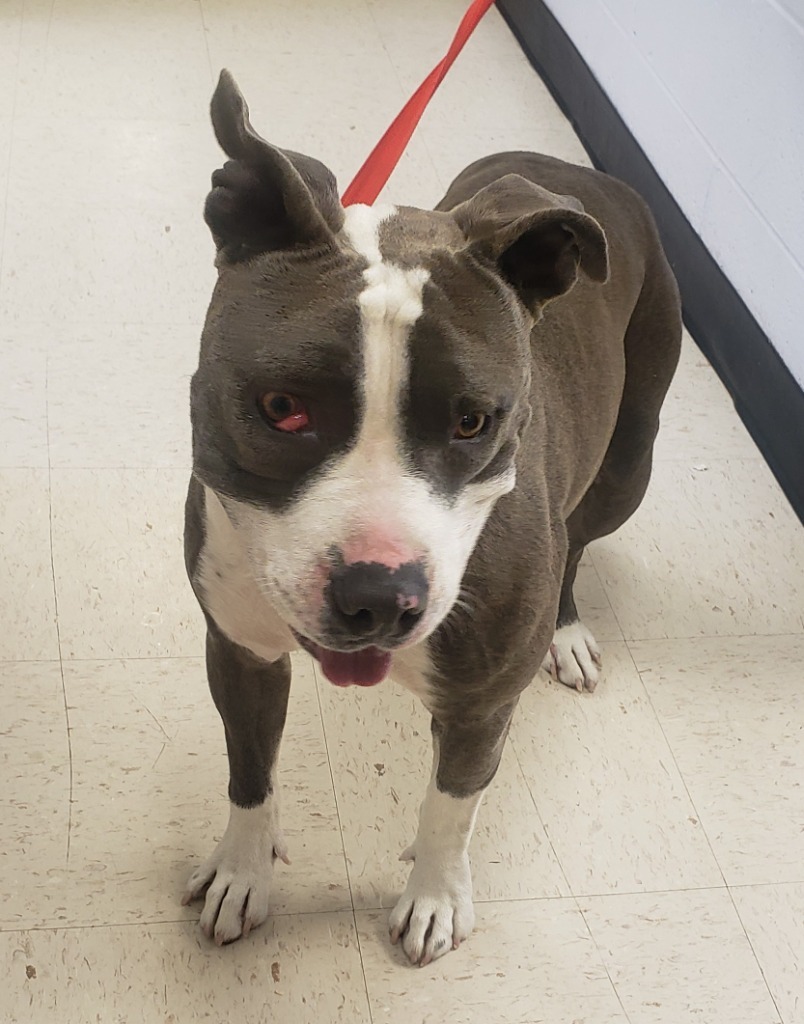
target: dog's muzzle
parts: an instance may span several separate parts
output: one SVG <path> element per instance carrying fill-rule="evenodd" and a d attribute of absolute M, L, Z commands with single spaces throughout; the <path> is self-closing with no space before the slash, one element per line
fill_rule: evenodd
<path fill-rule="evenodd" d="M 339 565 L 332 570 L 324 592 L 325 606 L 322 618 L 322 643 L 297 634 L 300 644 L 318 660 L 326 677 L 336 685 L 375 685 L 385 678 L 390 668 L 392 651 L 402 645 L 415 631 L 427 607 L 429 586 L 423 562 L 409 562 L 394 568 L 378 562 L 357 562 Z"/>
<path fill-rule="evenodd" d="M 378 644 L 384 647 L 395 647 L 413 632 L 427 606 L 429 586 L 422 562 L 410 562 L 393 569 L 379 562 L 359 562 L 340 566 L 332 571 L 325 593 L 327 605 L 327 634 L 343 637 L 349 647 L 359 644 Z"/>

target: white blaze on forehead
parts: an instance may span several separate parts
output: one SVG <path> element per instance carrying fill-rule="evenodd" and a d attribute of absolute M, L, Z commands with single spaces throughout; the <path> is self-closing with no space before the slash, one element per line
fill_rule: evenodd
<path fill-rule="evenodd" d="M 354 454 L 360 458 L 369 457 L 381 447 L 385 456 L 398 447 L 400 429 L 399 414 L 402 393 L 407 384 L 409 367 L 408 342 L 411 327 L 422 314 L 424 286 L 430 273 L 422 267 L 406 269 L 384 261 L 379 244 L 379 225 L 397 213 L 394 206 L 371 207 L 358 205 L 347 208 L 343 232 L 350 245 L 369 262 L 363 274 L 365 287 L 359 296 L 363 329 L 363 417 Z"/>
<path fill-rule="evenodd" d="M 346 208 L 342 233 L 349 244 L 372 265 L 380 263 L 382 259 L 379 243 L 379 224 L 396 214 L 396 207 L 389 205 L 366 206 L 360 203 Z"/>

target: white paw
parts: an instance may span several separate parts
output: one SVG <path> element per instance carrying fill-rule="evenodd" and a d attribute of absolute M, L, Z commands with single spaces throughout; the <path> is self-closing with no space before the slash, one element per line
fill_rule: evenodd
<path fill-rule="evenodd" d="M 586 691 L 593 692 L 599 681 L 602 660 L 600 650 L 592 634 L 579 620 L 556 630 L 552 644 L 542 664 L 542 669 L 560 682 L 581 692 Z"/>
<path fill-rule="evenodd" d="M 401 940 L 403 949 L 412 963 L 424 966 L 460 945 L 472 932 L 475 920 L 472 899 L 472 884 L 468 855 L 464 852 L 450 857 L 428 858 L 416 858 L 411 847 L 400 859 L 415 861 L 404 892 L 391 914 L 389 921 L 390 938 L 393 945 Z"/>
<path fill-rule="evenodd" d="M 289 863 L 284 839 L 277 827 L 270 828 L 266 808 L 245 809 L 232 806 L 227 830 L 214 852 L 189 878 L 182 903 L 186 905 L 206 892 L 204 907 L 200 919 L 200 925 L 204 934 L 220 946 L 248 935 L 251 929 L 263 923 L 268 915 L 270 889 L 275 858 Z"/>

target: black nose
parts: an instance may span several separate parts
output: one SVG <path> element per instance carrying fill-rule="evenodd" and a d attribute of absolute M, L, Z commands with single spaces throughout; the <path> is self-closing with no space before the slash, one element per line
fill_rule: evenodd
<path fill-rule="evenodd" d="M 328 590 L 328 599 L 334 627 L 350 637 L 367 641 L 400 640 L 414 629 L 426 607 L 429 588 L 423 565 L 419 562 L 406 563 L 394 570 L 380 563 L 359 562 L 335 569 L 331 575 Z"/>

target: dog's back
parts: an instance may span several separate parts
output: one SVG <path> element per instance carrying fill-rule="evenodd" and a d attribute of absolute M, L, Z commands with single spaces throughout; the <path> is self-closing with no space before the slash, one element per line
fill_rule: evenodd
<path fill-rule="evenodd" d="M 652 215 L 643 199 L 623 182 L 597 171 L 540 154 L 516 152 L 493 155 L 471 165 L 453 182 L 437 209 L 450 210 L 505 174 L 515 173 L 554 193 L 576 201 L 603 227 L 608 245 L 609 277 L 604 287 L 581 275 L 569 292 L 547 303 L 531 334 L 532 368 L 530 399 L 533 417 L 517 458 L 517 489 L 499 500 L 474 551 L 464 578 L 466 592 L 485 594 L 475 618 L 494 617 L 495 629 L 476 631 L 486 644 L 491 636 L 498 651 L 527 641 L 540 649 L 556 625 L 573 633 L 567 650 L 548 654 L 545 667 L 574 687 L 592 689 L 597 681 L 597 666 L 578 649 L 577 614 L 571 593 L 578 561 L 586 544 L 617 529 L 638 507 L 647 486 L 660 408 L 678 361 L 681 336 L 680 303 L 677 284 L 665 256 Z M 444 660 L 459 657 L 464 674 L 488 658 L 462 644 L 460 653 L 447 654 L 447 636 L 442 639 Z"/>

